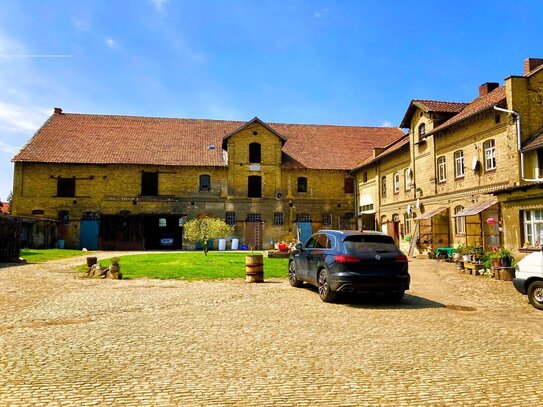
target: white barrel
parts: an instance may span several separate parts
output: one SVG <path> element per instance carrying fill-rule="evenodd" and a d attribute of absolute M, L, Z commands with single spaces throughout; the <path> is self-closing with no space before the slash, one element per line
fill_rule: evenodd
<path fill-rule="evenodd" d="M 226 248 L 226 239 L 219 239 L 218 248 L 219 251 L 224 251 Z"/>
<path fill-rule="evenodd" d="M 240 239 L 235 238 L 233 240 L 232 238 L 231 249 L 234 250 L 238 250 L 239 240 Z"/>

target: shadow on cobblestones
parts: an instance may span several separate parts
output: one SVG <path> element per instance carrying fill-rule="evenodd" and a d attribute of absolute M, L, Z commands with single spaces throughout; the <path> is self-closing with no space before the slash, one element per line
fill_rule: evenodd
<path fill-rule="evenodd" d="M 444 304 L 414 295 L 406 294 L 401 302 L 392 302 L 386 299 L 386 297 L 378 295 L 344 295 L 338 298 L 338 303 L 346 305 L 350 307 L 357 308 L 388 309 L 417 309 L 440 308 L 446 308 Z"/>

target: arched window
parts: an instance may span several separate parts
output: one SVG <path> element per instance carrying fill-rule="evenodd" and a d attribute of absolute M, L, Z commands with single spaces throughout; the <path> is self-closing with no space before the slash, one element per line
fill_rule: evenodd
<path fill-rule="evenodd" d="M 465 217 L 461 216 L 462 217 L 455 217 L 455 234 L 465 234 Z M 464 207 L 462 206 L 456 206 L 454 209 L 454 213 L 455 215 L 459 213 L 460 211 L 464 209 Z"/>
<path fill-rule="evenodd" d="M 485 171 L 494 170 L 496 169 L 495 145 L 495 143 L 493 139 L 484 142 L 483 145 L 484 154 L 485 160 Z"/>
<path fill-rule="evenodd" d="M 211 189 L 211 177 L 208 175 L 200 175 L 199 180 L 199 191 L 202 192 L 209 192 Z"/>
<path fill-rule="evenodd" d="M 418 128 L 418 130 L 419 140 L 424 138 L 424 137 L 426 134 L 425 123 L 421 123 Z"/>
<path fill-rule="evenodd" d="M 249 163 L 261 163 L 261 145 L 258 143 L 254 142 L 249 144 Z"/>
<path fill-rule="evenodd" d="M 306 177 L 298 177 L 297 182 L 297 192 L 307 192 L 307 186 L 308 186 Z"/>

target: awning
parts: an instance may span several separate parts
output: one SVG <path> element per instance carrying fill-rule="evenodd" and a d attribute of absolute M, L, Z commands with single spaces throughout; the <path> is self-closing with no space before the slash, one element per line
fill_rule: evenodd
<path fill-rule="evenodd" d="M 453 217 L 457 217 L 472 216 L 478 214 L 484 210 L 498 203 L 498 199 L 483 202 L 479 202 L 468 207 L 463 209 L 453 216 Z"/>
<path fill-rule="evenodd" d="M 417 216 L 415 220 L 421 220 L 430 219 L 442 212 L 448 209 L 447 207 L 441 207 L 439 208 L 434 210 L 430 212 L 425 213 L 418 216 Z"/>

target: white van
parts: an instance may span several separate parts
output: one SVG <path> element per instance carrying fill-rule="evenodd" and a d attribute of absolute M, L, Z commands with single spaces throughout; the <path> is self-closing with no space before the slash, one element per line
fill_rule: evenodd
<path fill-rule="evenodd" d="M 514 287 L 522 294 L 527 295 L 530 302 L 536 309 L 543 310 L 543 251 L 532 253 L 518 262 L 515 268 L 515 277 L 513 280 Z"/>

